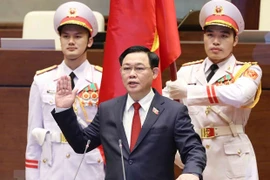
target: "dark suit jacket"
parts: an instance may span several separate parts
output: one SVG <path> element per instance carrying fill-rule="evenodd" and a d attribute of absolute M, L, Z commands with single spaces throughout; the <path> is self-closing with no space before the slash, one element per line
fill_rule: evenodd
<path fill-rule="evenodd" d="M 81 129 L 76 120 L 76 116 L 73 110 L 71 109 L 58 113 L 52 112 L 53 116 L 70 144 L 77 153 L 83 153 L 88 139 L 92 140 L 91 141 L 88 151 L 95 148 L 101 144 L 103 145 L 106 161 L 106 180 L 123 180 L 123 177 L 119 144 L 119 139 L 122 141 L 123 147 L 124 166 L 127 180 L 174 180 L 174 159 L 177 148 L 181 155 L 182 161 L 186 164 L 183 173 L 193 173 L 198 174 L 202 179 L 201 174 L 206 164 L 206 159 L 205 150 L 198 135 L 194 131 L 186 106 L 162 96 L 155 91 L 155 95 L 144 123 L 137 142 L 132 152 L 130 151 L 122 121 L 127 95 L 110 100 L 100 104 L 97 114 L 92 123 L 86 129 Z M 159 110 L 154 112 L 153 108 Z"/>

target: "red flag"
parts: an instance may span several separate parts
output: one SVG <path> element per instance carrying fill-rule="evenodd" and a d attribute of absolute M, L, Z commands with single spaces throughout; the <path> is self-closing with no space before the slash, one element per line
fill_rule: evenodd
<path fill-rule="evenodd" d="M 177 26 L 177 22 L 175 10 L 174 0 L 156 0 L 156 6 L 157 26 L 160 44 L 159 51 L 161 61 L 160 62 L 161 66 L 161 70 L 162 72 L 180 56 L 181 52 L 179 35 Z"/>
<path fill-rule="evenodd" d="M 160 58 L 160 67 L 162 71 L 175 61 L 180 54 L 180 45 L 174 4 L 174 0 L 110 0 L 110 7 L 109 20 L 108 22 L 105 47 L 104 51 L 103 68 L 103 73 L 100 92 L 100 97 L 99 101 L 102 102 L 127 93 L 122 83 L 120 72 L 120 66 L 118 58 L 122 52 L 130 46 L 139 45 L 145 46 L 158 54 Z M 160 93 L 162 88 L 161 77 L 161 72 L 159 76 L 153 83 L 153 87 L 157 89 Z"/>

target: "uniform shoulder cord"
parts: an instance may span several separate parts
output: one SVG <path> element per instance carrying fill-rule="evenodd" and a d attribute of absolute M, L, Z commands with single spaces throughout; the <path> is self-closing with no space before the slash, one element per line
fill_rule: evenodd
<path fill-rule="evenodd" d="M 258 89 L 256 93 L 255 98 L 252 104 L 245 106 L 240 107 L 243 108 L 250 108 L 250 109 L 254 107 L 255 107 L 255 106 L 258 102 L 260 98 L 261 92 L 262 91 L 261 88 L 261 81 L 258 88 Z M 245 63 L 239 70 L 236 74 L 234 78 L 234 79 L 233 83 L 234 82 L 249 68 L 252 64 L 248 62 L 249 63 Z"/>
<path fill-rule="evenodd" d="M 85 119 L 86 122 L 90 123 L 93 121 L 89 119 L 88 120 L 88 116 L 86 111 L 82 102 L 78 96 L 76 96 L 75 102 L 73 104 L 73 108 L 77 116 L 78 114 L 78 108 L 76 106 L 76 101 L 78 101 L 84 115 Z"/>
<path fill-rule="evenodd" d="M 90 123 L 93 121 L 89 119 L 88 120 L 88 116 L 86 111 L 82 102 L 78 96 L 76 96 L 75 102 L 73 104 L 73 108 L 76 115 L 78 116 L 78 108 L 76 106 L 76 101 L 77 99 L 83 112 L 84 116 L 86 120 L 85 121 Z M 98 148 L 102 157 L 104 164 L 106 164 L 105 156 L 104 152 L 103 147 L 101 144 L 99 147 L 98 145 Z"/>

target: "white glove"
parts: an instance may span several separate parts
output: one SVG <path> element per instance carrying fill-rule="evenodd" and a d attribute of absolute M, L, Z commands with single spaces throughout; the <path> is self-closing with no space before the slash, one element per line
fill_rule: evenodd
<path fill-rule="evenodd" d="M 187 96 L 187 86 L 186 82 L 182 79 L 178 79 L 175 81 L 167 81 L 166 84 L 167 90 L 168 88 L 169 97 L 173 99 L 179 99 L 186 98 Z"/>

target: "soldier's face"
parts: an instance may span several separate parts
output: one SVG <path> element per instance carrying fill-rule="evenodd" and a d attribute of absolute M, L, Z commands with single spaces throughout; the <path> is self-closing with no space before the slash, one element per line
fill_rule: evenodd
<path fill-rule="evenodd" d="M 238 36 L 234 36 L 234 33 L 232 29 L 226 27 L 213 25 L 206 27 L 204 35 L 204 45 L 205 51 L 207 55 L 212 62 L 217 63 L 221 62 L 225 60 L 231 55 L 233 48 L 238 42 Z"/>
<path fill-rule="evenodd" d="M 86 48 L 91 46 L 93 42 L 92 38 L 89 38 L 88 31 L 84 28 L 80 26 L 76 25 L 66 25 L 62 28 L 61 33 L 60 40 L 62 51 L 64 55 L 67 60 L 75 60 L 81 57 L 84 58 L 87 58 L 85 57 L 84 57 Z"/>

